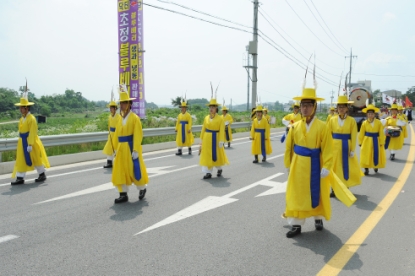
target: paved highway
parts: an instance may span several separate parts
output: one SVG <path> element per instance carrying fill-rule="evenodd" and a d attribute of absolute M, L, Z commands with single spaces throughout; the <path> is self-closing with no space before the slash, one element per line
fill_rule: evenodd
<path fill-rule="evenodd" d="M 413 231 L 415 224 L 415 175 L 412 169 L 415 156 L 415 138 L 412 131 L 402 150 L 398 152 L 395 161 L 388 161 L 386 169 L 382 169 L 375 175 L 372 169 L 369 176 L 364 177 L 362 185 L 350 189 L 358 199 L 350 209 L 332 198 L 332 219 L 324 222 L 325 230 L 315 232 L 313 220 L 307 220 L 302 234 L 292 239 L 284 237 L 290 226 L 281 217 L 285 204 L 286 171 L 283 165 L 284 144 L 279 143 L 281 132 L 274 132 L 272 136 L 273 152 L 266 163 L 252 164 L 249 138 L 238 138 L 226 152 L 231 165 L 224 167 L 223 177 L 203 180 L 197 154 L 177 157 L 174 149 L 143 154 L 150 177 L 146 198 L 139 202 L 136 188 L 130 189 L 128 203 L 114 205 L 113 201 L 118 195 L 111 183 L 111 171 L 102 169 L 106 159 L 51 168 L 47 172 L 48 180 L 42 184 L 34 183 L 35 174 L 28 174 L 25 185 L 10 186 L 10 175 L 0 175 L 0 275 L 274 275 L 415 275 L 415 241 Z"/>

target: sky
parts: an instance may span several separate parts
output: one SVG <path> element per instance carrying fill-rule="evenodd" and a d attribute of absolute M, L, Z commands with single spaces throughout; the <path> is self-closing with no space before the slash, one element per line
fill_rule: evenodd
<path fill-rule="evenodd" d="M 330 104 L 332 92 L 336 101 L 341 73 L 344 78 L 349 69 L 351 48 L 355 57 L 352 61 L 352 83 L 361 80 L 372 80 L 372 89 L 405 91 L 415 85 L 415 32 L 413 15 L 415 1 L 411 0 L 261 0 L 257 25 L 261 35 L 258 39 L 258 95 L 260 102 L 286 102 L 300 94 L 306 65 L 311 54 L 315 53 L 316 74 L 324 80 L 317 79 L 317 94 Z M 110 100 L 112 87 L 117 87 L 118 73 L 117 0 L 35 0 L 0 0 L 0 86 L 16 90 L 25 83 L 27 77 L 30 90 L 37 96 L 61 94 L 68 88 L 80 93 L 89 100 Z M 169 105 L 173 97 L 181 96 L 211 99 L 210 82 L 216 87 L 220 83 L 217 94 L 218 101 L 227 105 L 247 103 L 248 74 L 243 66 L 246 62 L 246 45 L 252 40 L 253 4 L 251 0 L 213 0 L 207 1 L 175 0 L 171 1 L 145 0 L 144 3 L 172 10 L 221 24 L 245 30 L 241 31 L 208 23 L 145 5 L 144 10 L 144 60 L 145 100 L 160 105 Z M 227 20 L 222 20 L 181 8 L 174 3 Z M 314 86 L 310 72 L 307 79 L 307 87 Z"/>

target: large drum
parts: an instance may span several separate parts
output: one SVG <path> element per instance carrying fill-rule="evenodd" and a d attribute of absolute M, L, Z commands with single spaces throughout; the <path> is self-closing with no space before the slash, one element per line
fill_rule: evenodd
<path fill-rule="evenodd" d="M 370 93 L 367 89 L 360 87 L 352 90 L 349 97 L 351 101 L 353 101 L 355 102 L 351 105 L 353 106 L 360 109 L 360 108 L 364 108 L 366 105 L 366 100 L 370 98 Z"/>
<path fill-rule="evenodd" d="M 388 126 L 387 129 L 387 133 L 392 137 L 399 137 L 401 132 L 401 128 L 399 127 Z"/>

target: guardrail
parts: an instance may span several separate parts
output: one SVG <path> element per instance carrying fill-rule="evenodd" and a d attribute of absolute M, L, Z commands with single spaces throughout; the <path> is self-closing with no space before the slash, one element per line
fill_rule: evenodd
<path fill-rule="evenodd" d="M 86 143 L 106 141 L 108 138 L 108 132 L 93 132 L 91 133 L 84 133 L 72 134 L 56 135 L 40 136 L 41 141 L 45 147 L 66 145 L 81 144 Z M 170 135 L 175 135 L 175 127 L 168 127 L 164 128 L 149 128 L 143 129 L 144 137 L 150 137 Z M 12 138 L 8 139 L 0 139 L 0 152 L 16 150 L 17 146 L 18 138 Z M 232 129 L 243 128 L 247 128 L 251 126 L 251 122 L 237 122 L 232 124 Z M 192 126 L 192 132 L 200 132 L 202 128 L 201 124 L 200 125 Z M 0 162 L 1 160 L 1 153 L 0 155 Z"/>

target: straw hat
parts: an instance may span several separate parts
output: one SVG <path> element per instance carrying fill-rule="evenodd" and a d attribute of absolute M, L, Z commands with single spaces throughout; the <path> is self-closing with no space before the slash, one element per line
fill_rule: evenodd
<path fill-rule="evenodd" d="M 29 102 L 28 100 L 28 96 L 27 79 L 26 82 L 25 90 L 22 94 L 22 97 L 20 98 L 20 102 L 15 104 L 15 106 L 31 106 L 35 104 L 33 102 Z"/>
<path fill-rule="evenodd" d="M 121 84 L 119 90 L 119 94 L 120 98 L 119 98 L 118 102 L 122 102 L 135 100 L 137 98 L 130 98 L 128 90 L 125 84 Z"/>
<path fill-rule="evenodd" d="M 391 110 L 394 109 L 398 110 L 398 105 L 396 104 L 392 104 L 390 108 L 387 109 Z"/>
<path fill-rule="evenodd" d="M 299 101 L 306 99 L 308 99 L 318 101 L 322 101 L 325 99 L 316 96 L 316 89 L 314 88 L 304 88 L 301 96 L 297 96 L 293 98 L 294 100 Z"/>
<path fill-rule="evenodd" d="M 263 112 L 265 109 L 261 106 L 263 105 L 258 105 L 255 110 L 257 112 Z"/>
<path fill-rule="evenodd" d="M 334 103 L 337 104 L 351 104 L 355 102 L 353 101 L 349 101 L 347 97 L 348 96 L 342 95 L 344 96 L 339 96 L 337 102 Z"/>
<path fill-rule="evenodd" d="M 361 110 L 363 111 L 361 112 L 366 113 L 371 110 L 375 112 L 376 113 L 378 113 L 380 111 L 379 108 L 378 108 L 371 104 L 370 104 L 365 108 Z"/>
<path fill-rule="evenodd" d="M 118 104 L 116 103 L 113 91 L 112 89 L 111 94 L 111 100 L 109 104 L 108 103 L 107 107 L 118 107 Z"/>

